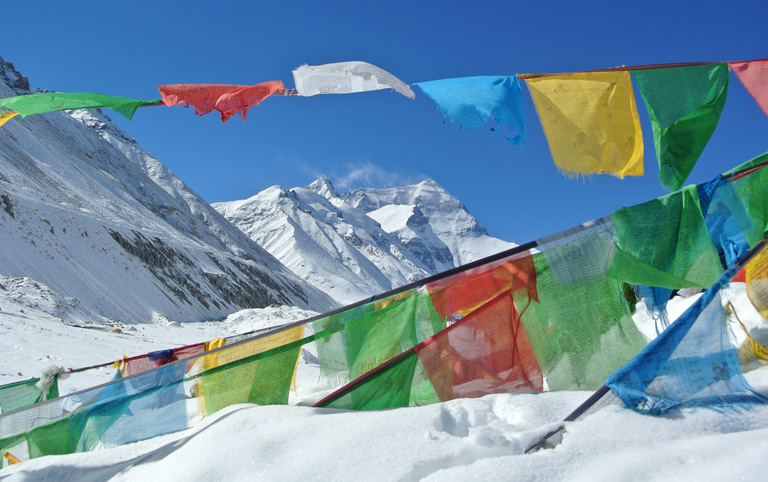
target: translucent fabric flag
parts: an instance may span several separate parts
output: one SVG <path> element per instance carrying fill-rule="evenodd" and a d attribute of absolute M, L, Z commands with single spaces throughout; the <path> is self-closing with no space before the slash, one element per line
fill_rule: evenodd
<path fill-rule="evenodd" d="M 522 145 L 525 135 L 525 116 L 523 108 L 523 99 L 518 77 L 514 76 L 485 76 L 447 79 L 415 83 L 422 91 L 436 103 L 444 115 L 450 118 L 453 123 L 463 130 L 477 130 L 492 119 L 498 125 L 490 129 L 513 144 Z M 511 135 L 503 134 L 498 130 L 504 127 L 511 129 Z"/>
<path fill-rule="evenodd" d="M 548 141 L 554 161 L 560 171 L 569 176 L 600 174 L 610 174 L 620 178 L 631 175 L 643 175 L 643 143 L 640 123 L 629 72 L 594 72 L 553 75 L 526 79 L 537 112 Z"/>
<path fill-rule="evenodd" d="M 525 289 L 525 295 L 530 300 L 536 299 L 536 273 L 531 253 L 526 251 L 516 255 L 434 281 L 425 285 L 435 307 L 442 318 L 447 319 L 449 323 L 456 321 L 502 293 Z"/>
<path fill-rule="evenodd" d="M 749 299 L 755 308 L 764 318 L 768 319 L 768 249 L 762 249 L 760 253 L 753 258 L 745 268 L 746 276 L 746 291 Z"/>
<path fill-rule="evenodd" d="M 0 106 L 18 113 L 22 118 L 30 115 L 63 110 L 98 108 L 109 108 L 119 113 L 130 120 L 138 107 L 158 105 L 159 99 L 147 101 L 106 95 L 97 93 L 60 93 L 54 92 L 49 93 L 31 94 L 0 99 Z"/>
<path fill-rule="evenodd" d="M 459 321 L 367 373 L 318 402 L 314 406 L 344 409 L 369 410 L 421 405 L 460 398 L 480 397 L 494 393 L 512 393 L 541 391 L 543 384 L 542 374 L 516 311 L 513 292 L 508 291 L 490 300 Z"/>
<path fill-rule="evenodd" d="M 422 366 L 416 353 L 411 349 L 335 392 L 312 406 L 349 410 L 376 410 L 423 405 L 440 402 Z"/>
<path fill-rule="evenodd" d="M 611 219 L 604 218 L 537 241 L 538 249 L 542 251 L 533 256 L 536 269 L 538 302 L 533 302 L 521 315 L 526 332 L 550 390 L 598 389 L 608 375 L 627 361 L 646 345 L 647 340 L 637 329 L 632 319 L 622 283 L 606 277 L 605 271 L 610 262 L 610 248 L 613 237 Z"/>
<path fill-rule="evenodd" d="M 654 135 L 654 140 L 662 185 L 671 190 L 677 190 L 683 185 L 709 140 L 716 127 L 726 99 L 729 79 L 729 72 L 726 64 L 696 66 L 632 71 L 632 74 L 641 92 L 650 116 Z"/>
<path fill-rule="evenodd" d="M 434 334 L 444 326 L 443 319 L 437 315 L 427 295 L 417 295 L 345 323 L 343 331 L 347 368 L 349 372 L 349 379 L 353 380 L 414 346 L 425 338 Z"/>
<path fill-rule="evenodd" d="M 329 388 L 335 389 L 344 385 L 397 356 L 445 327 L 445 321 L 437 312 L 429 296 L 414 289 L 380 301 L 363 305 L 354 309 L 314 321 L 313 326 L 323 382 Z"/>
<path fill-rule="evenodd" d="M 755 100 L 766 115 L 768 115 L 768 59 L 755 60 L 740 62 L 729 62 L 728 65 L 738 77 L 746 89 Z"/>
<path fill-rule="evenodd" d="M 730 269 L 685 312 L 633 359 L 610 376 L 605 383 L 628 407 L 640 412 L 657 415 L 676 409 L 701 406 L 722 407 L 732 403 L 768 403 L 768 399 L 753 390 L 741 374 L 738 351 L 732 344 L 725 312 L 720 297 L 720 291 L 735 274 L 737 269 Z"/>
<path fill-rule="evenodd" d="M 125 376 L 129 376 L 144 372 L 169 363 L 193 357 L 204 352 L 205 343 L 199 343 L 182 347 L 157 351 L 142 355 L 125 359 Z"/>
<path fill-rule="evenodd" d="M 542 372 L 538 364 L 514 303 L 513 293 L 509 291 L 489 301 L 457 323 L 417 346 L 415 350 L 440 400 L 445 401 L 457 398 L 475 398 L 494 393 L 508 393 L 541 391 L 543 387 Z"/>
<path fill-rule="evenodd" d="M 202 396 L 204 397 L 207 414 L 212 414 L 230 405 L 238 403 L 287 404 L 291 382 L 301 350 L 301 345 L 288 345 L 303 338 L 304 324 L 296 327 L 235 345 L 219 349 L 198 359 L 198 364 L 202 364 L 206 369 L 202 373 Z M 277 348 L 268 356 L 259 357 L 258 355 Z M 287 345 L 289 349 L 279 350 Z"/>
<path fill-rule="evenodd" d="M 0 387 L 0 413 L 6 413 L 11 411 L 38 403 L 46 398 L 43 393 L 36 385 L 41 379 L 36 378 L 28 380 L 21 381 L 5 385 Z M 50 389 L 47 398 L 50 399 L 58 397 L 58 388 L 56 379 L 54 379 L 54 383 Z"/>
<path fill-rule="evenodd" d="M 747 237 L 752 231 L 752 220 L 749 216 L 736 190 L 743 187 L 737 184 L 744 184 L 731 178 L 719 181 L 705 212 L 705 223 L 710 236 L 716 248 L 722 264 L 726 267 L 732 266 L 749 251 L 750 247 Z"/>
<path fill-rule="evenodd" d="M 302 96 L 313 96 L 319 94 L 335 94 L 354 93 L 384 89 L 393 89 L 399 93 L 411 99 L 415 98 L 414 92 L 402 81 L 390 73 L 374 65 L 359 61 L 350 61 L 314 66 L 303 65 L 292 72 L 298 94 Z"/>
<path fill-rule="evenodd" d="M 270 81 L 250 86 L 218 84 L 186 84 L 164 85 L 158 86 L 163 102 L 169 106 L 182 104 L 186 107 L 193 106 L 197 115 L 202 116 L 216 110 L 220 113 L 222 122 L 225 122 L 240 111 L 243 121 L 247 120 L 246 113 L 249 108 L 260 103 L 273 94 L 285 92 L 285 87 L 281 81 Z"/>
<path fill-rule="evenodd" d="M 683 189 L 649 202 L 629 207 L 623 207 L 610 215 L 616 229 L 615 244 L 613 250 L 613 260 L 607 273 L 611 278 L 631 284 L 673 289 L 686 288 L 706 288 L 716 281 L 724 268 L 710 237 L 702 214 L 695 185 L 689 185 Z"/>
<path fill-rule="evenodd" d="M 188 428 L 186 402 L 182 384 L 186 364 L 176 363 L 129 378 L 121 378 L 119 372 L 112 383 L 38 405 L 34 420 L 24 420 L 24 413 L 19 420 L 8 419 L 4 430 L 16 425 L 31 427 L 24 430 L 17 430 L 27 442 L 30 458 L 48 455 L 56 455 L 94 450 L 97 446 L 125 444 Z M 0 445 L 8 442 L 0 440 Z"/>

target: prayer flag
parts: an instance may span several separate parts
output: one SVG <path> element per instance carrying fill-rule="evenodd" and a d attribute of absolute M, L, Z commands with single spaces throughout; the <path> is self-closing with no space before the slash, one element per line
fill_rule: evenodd
<path fill-rule="evenodd" d="M 768 318 L 768 249 L 763 249 L 745 266 L 746 278 L 746 291 L 749 299 L 755 308 L 764 318 Z"/>
<path fill-rule="evenodd" d="M 561 172 L 571 176 L 607 173 L 619 177 L 643 174 L 643 145 L 641 129 L 637 108 L 628 72 L 593 72 L 555 75 L 526 79 L 555 162 Z"/>
<path fill-rule="evenodd" d="M 246 113 L 249 108 L 260 103 L 272 94 L 285 92 L 285 87 L 281 81 L 270 81 L 250 86 L 217 84 L 186 84 L 164 85 L 158 86 L 163 102 L 169 106 L 182 104 L 186 107 L 193 106 L 198 116 L 206 115 L 215 109 L 220 113 L 222 122 L 225 122 L 239 111 L 243 120 L 247 120 Z"/>
<path fill-rule="evenodd" d="M 79 93 L 64 93 L 53 92 L 49 93 L 31 94 L 0 99 L 0 105 L 17 113 L 23 118 L 29 115 L 55 111 L 78 109 L 101 108 L 111 108 L 130 120 L 138 107 L 155 105 L 159 103 L 159 99 L 147 101 L 87 92 Z"/>
<path fill-rule="evenodd" d="M 727 64 L 697 66 L 633 71 L 632 74 L 641 92 L 650 116 L 654 135 L 654 140 L 662 185 L 671 190 L 677 190 L 683 185 L 709 140 L 716 127 L 726 99 L 729 77 Z"/>
<path fill-rule="evenodd" d="M 390 73 L 369 63 L 357 61 L 349 61 L 315 66 L 304 65 L 294 70 L 293 73 L 296 89 L 301 96 L 311 96 L 319 94 L 334 94 L 353 93 L 391 88 L 409 98 L 414 99 L 416 95 L 405 83 Z"/>
<path fill-rule="evenodd" d="M 458 398 L 473 398 L 495 393 L 507 393 L 541 391 L 543 387 L 542 371 L 539 366 L 515 305 L 513 292 L 508 291 L 491 300 L 456 323 L 416 346 L 415 350 L 441 402 Z"/>
<path fill-rule="evenodd" d="M 485 76 L 447 79 L 415 83 L 421 90 L 436 103 L 445 116 L 450 118 L 460 129 L 474 130 L 479 128 L 492 118 L 500 127 L 506 126 L 513 131 L 513 136 L 501 135 L 496 127 L 490 128 L 513 144 L 522 145 L 525 135 L 525 118 L 521 88 L 517 76 L 514 76 Z"/>
<path fill-rule="evenodd" d="M 768 115 L 768 59 L 762 59 L 740 62 L 729 62 L 728 65 L 735 73 L 750 94 L 755 100 L 766 115 Z"/>
<path fill-rule="evenodd" d="M 7 112 L 0 115 L 0 126 L 4 125 L 7 121 L 19 114 L 16 112 Z"/>
<path fill-rule="evenodd" d="M 686 407 L 706 406 L 715 407 L 730 403 L 768 403 L 766 397 L 754 391 L 745 380 L 740 370 L 738 350 L 732 344 L 725 312 L 720 297 L 720 291 L 738 271 L 737 265 L 727 271 L 683 314 L 634 358 L 610 376 L 605 383 L 628 407 L 640 412 L 656 415 L 675 409 Z"/>
<path fill-rule="evenodd" d="M 685 288 L 706 288 L 716 281 L 723 270 L 717 251 L 709 235 L 701 210 L 696 185 L 690 185 L 681 190 L 645 203 L 629 207 L 623 207 L 610 215 L 616 230 L 613 260 L 608 272 L 609 277 L 632 284 L 674 289 Z"/>

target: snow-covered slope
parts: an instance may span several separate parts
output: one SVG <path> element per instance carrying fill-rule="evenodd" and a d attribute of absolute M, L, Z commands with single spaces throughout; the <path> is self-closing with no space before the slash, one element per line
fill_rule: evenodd
<path fill-rule="evenodd" d="M 429 186 L 433 195 L 429 197 L 416 195 L 407 197 L 408 202 L 382 203 L 388 191 L 367 190 L 366 194 L 379 202 L 375 210 L 362 211 L 347 200 L 355 199 L 352 194 L 340 195 L 328 179 L 319 179 L 307 187 L 288 190 L 274 186 L 246 200 L 213 204 L 224 216 L 298 275 L 327 293 L 342 304 L 348 304 L 452 268 L 456 259 L 465 263 L 515 246 L 489 236 L 460 203 L 446 193 L 433 180 L 399 189 L 409 192 L 419 191 L 419 186 Z M 445 233 L 442 239 L 433 229 L 436 225 Z M 424 209 L 432 214 L 432 219 L 424 215 Z"/>
<path fill-rule="evenodd" d="M 283 304 L 324 311 L 336 305 L 330 298 L 302 281 L 226 220 L 164 166 L 97 110 L 47 113 L 7 122 L 0 130 L 0 272 L 5 287 L 11 279 L 51 291 L 47 296 L 62 301 L 58 315 L 67 321 L 103 322 L 113 320 L 131 323 L 147 322 L 168 317 L 182 322 L 222 318 L 238 309 Z M 27 80 L 0 58 L 0 98 L 29 93 Z"/>

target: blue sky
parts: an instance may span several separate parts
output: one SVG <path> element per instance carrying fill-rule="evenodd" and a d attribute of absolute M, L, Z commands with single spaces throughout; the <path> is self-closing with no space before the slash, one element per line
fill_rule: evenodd
<path fill-rule="evenodd" d="M 156 85 L 180 83 L 254 84 L 279 79 L 292 89 L 294 67 L 352 60 L 367 61 L 393 73 L 406 83 L 466 76 L 579 71 L 626 65 L 703 61 L 733 61 L 768 57 L 768 9 L 763 1 L 527 2 L 412 2 L 394 1 L 276 2 L 242 1 L 190 2 L 76 1 L 8 2 L 2 6 L 3 32 L 0 54 L 30 79 L 31 86 L 65 92 L 93 92 L 144 99 L 159 98 Z M 339 192 L 361 186 L 388 187 L 432 178 L 465 204 L 491 235 L 520 244 L 662 195 L 650 126 L 641 97 L 637 97 L 645 138 L 645 176 L 620 180 L 606 175 L 576 181 L 558 174 L 526 88 L 523 84 L 527 122 L 525 145 L 516 148 L 486 130 L 464 133 L 444 119 L 434 103 L 417 88 L 415 101 L 389 91 L 309 97 L 274 97 L 249 110 L 247 123 L 236 117 L 223 125 L 215 112 L 200 118 L 191 109 L 159 107 L 141 109 L 130 123 L 114 113 L 111 118 L 209 202 L 243 199 L 277 183 L 286 188 L 305 186 L 321 175 L 331 178 Z M 702 182 L 768 150 L 768 119 L 733 75 L 721 122 L 687 182 Z"/>

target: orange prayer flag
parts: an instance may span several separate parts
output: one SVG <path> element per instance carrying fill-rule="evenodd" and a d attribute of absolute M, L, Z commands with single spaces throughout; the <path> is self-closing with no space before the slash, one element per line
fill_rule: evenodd
<path fill-rule="evenodd" d="M 209 113 L 214 110 L 220 112 L 223 123 L 240 111 L 243 121 L 247 120 L 246 113 L 249 108 L 260 103 L 272 94 L 285 92 L 285 87 L 281 81 L 270 81 L 251 86 L 216 84 L 186 84 L 164 85 L 158 86 L 163 102 L 168 106 L 180 104 L 192 105 L 197 115 L 201 116 Z"/>

